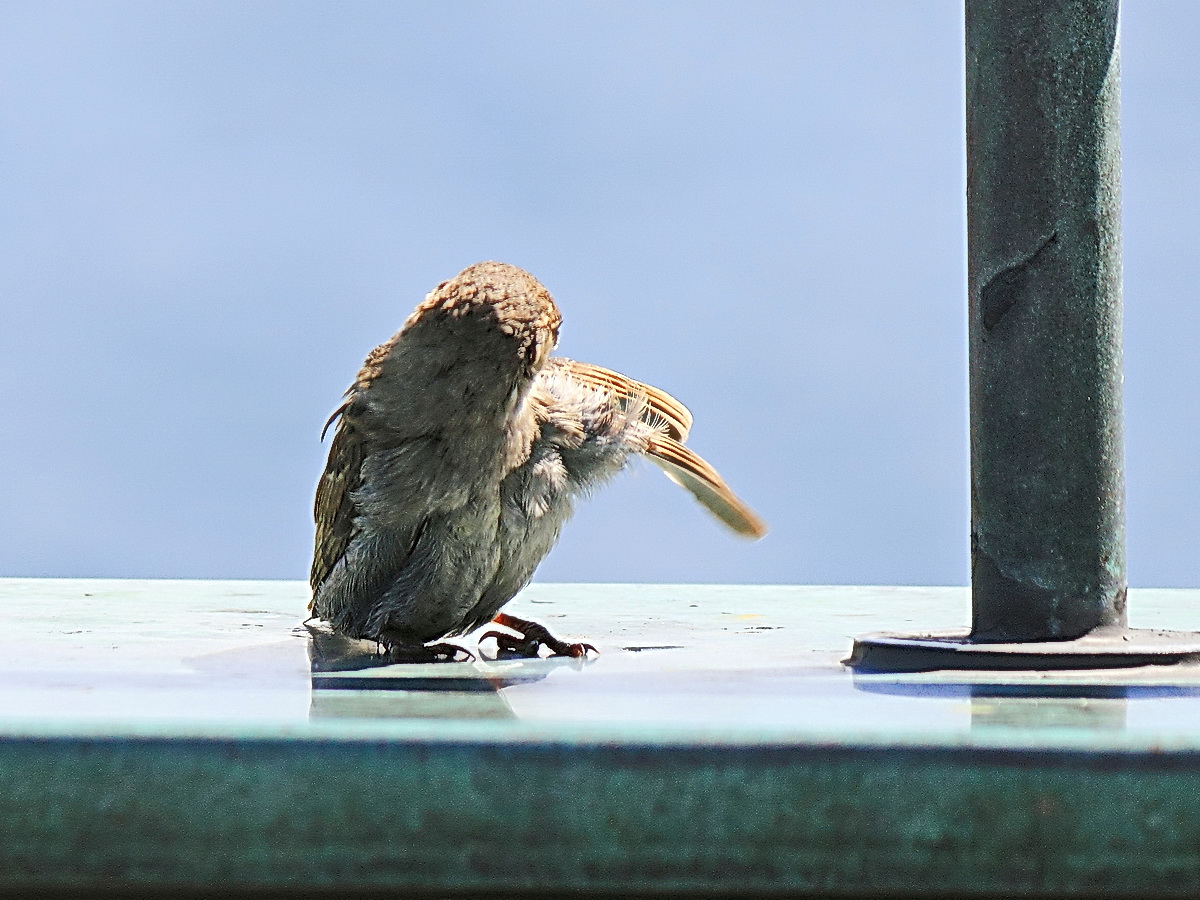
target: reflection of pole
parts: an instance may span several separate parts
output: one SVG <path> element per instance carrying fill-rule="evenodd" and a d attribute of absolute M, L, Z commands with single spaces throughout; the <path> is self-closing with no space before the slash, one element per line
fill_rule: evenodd
<path fill-rule="evenodd" d="M 1038 696 L 1036 688 L 1025 696 L 1017 689 L 1006 692 L 990 686 L 976 685 L 972 689 L 970 705 L 972 730 L 994 728 L 1071 728 L 1122 732 L 1126 726 L 1128 701 L 1124 687 L 1114 686 L 1108 689 L 1084 686 L 1065 686 L 1062 696 Z"/>
<path fill-rule="evenodd" d="M 1124 626 L 1126 589 L 1122 454 L 1121 296 L 1118 0 L 966 0 L 967 189 L 971 431 L 973 640 L 1036 641 L 1079 637 L 1102 625 Z"/>

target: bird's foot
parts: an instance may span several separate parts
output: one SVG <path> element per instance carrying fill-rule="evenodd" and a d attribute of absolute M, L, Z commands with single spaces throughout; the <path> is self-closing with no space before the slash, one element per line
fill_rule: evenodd
<path fill-rule="evenodd" d="M 477 657 L 472 651 L 458 645 L 447 642 L 440 642 L 435 644 L 427 645 L 423 648 L 428 652 L 431 652 L 441 661 L 475 662 Z"/>
<path fill-rule="evenodd" d="M 389 641 L 385 639 L 380 641 L 381 655 L 387 658 L 390 662 L 401 663 L 466 662 L 472 662 L 476 660 L 475 654 L 465 648 L 452 643 L 444 642 L 422 645 Z"/>
<path fill-rule="evenodd" d="M 599 651 L 590 643 L 569 642 L 563 641 L 553 636 L 546 627 L 541 624 L 507 614 L 501 613 L 494 616 L 493 623 L 518 632 L 518 635 L 497 631 L 488 631 L 480 639 L 494 638 L 501 652 L 528 658 L 538 657 L 540 648 L 544 646 L 555 656 L 565 656 L 577 659 L 586 659 L 589 651 L 599 656 Z"/>

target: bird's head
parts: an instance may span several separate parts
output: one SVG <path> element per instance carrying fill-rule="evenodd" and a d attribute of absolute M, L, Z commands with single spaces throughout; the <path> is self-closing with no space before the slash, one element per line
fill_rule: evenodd
<path fill-rule="evenodd" d="M 465 350 L 509 357 L 517 367 L 515 374 L 528 378 L 542 368 L 556 344 L 561 316 L 552 296 L 537 279 L 522 269 L 505 263 L 485 261 L 470 266 L 435 288 L 409 317 L 402 332 L 405 337 L 416 337 L 418 332 L 428 328 L 453 339 L 462 339 Z"/>

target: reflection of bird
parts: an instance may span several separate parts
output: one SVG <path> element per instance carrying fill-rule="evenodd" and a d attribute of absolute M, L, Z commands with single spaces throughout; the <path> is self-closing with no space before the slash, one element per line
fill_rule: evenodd
<path fill-rule="evenodd" d="M 557 654 L 584 655 L 589 646 L 556 641 L 543 627 L 498 612 L 528 581 L 556 541 L 578 495 L 587 493 L 620 470 L 632 452 L 649 458 L 735 532 L 756 538 L 766 533 L 763 523 L 729 489 L 714 469 L 684 446 L 692 415 L 668 394 L 597 366 L 552 357 L 561 316 L 546 288 L 524 270 L 492 261 L 472 265 L 430 293 L 395 336 L 371 352 L 334 417 L 339 422 L 315 501 L 316 543 L 311 573 L 312 611 L 346 635 L 377 640 L 393 649 L 414 648 L 494 621 L 521 633 L 521 639 L 497 635 L 503 648 L 533 654 L 541 643 Z"/>

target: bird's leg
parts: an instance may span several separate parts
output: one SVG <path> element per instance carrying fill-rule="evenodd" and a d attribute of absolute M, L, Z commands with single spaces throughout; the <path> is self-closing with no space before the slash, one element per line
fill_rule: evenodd
<path fill-rule="evenodd" d="M 546 646 L 554 656 L 567 656 L 573 658 L 586 658 L 588 651 L 598 654 L 598 650 L 591 644 L 565 642 L 553 636 L 546 627 L 538 623 L 500 612 L 492 619 L 493 623 L 518 632 L 518 636 L 496 631 L 491 631 L 483 635 L 480 639 L 495 638 L 500 650 L 531 658 L 536 657 L 541 646 Z"/>

